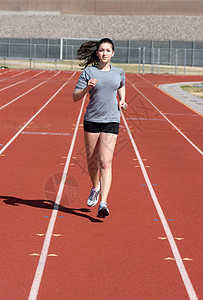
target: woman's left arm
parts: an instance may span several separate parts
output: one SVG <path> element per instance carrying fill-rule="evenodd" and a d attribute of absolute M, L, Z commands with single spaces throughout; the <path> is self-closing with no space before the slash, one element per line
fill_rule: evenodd
<path fill-rule="evenodd" d="M 120 100 L 119 103 L 120 109 L 121 107 L 124 111 L 128 106 L 126 102 L 125 103 L 125 99 L 126 93 L 125 86 L 122 86 L 122 87 L 118 89 L 118 93 L 119 99 Z"/>

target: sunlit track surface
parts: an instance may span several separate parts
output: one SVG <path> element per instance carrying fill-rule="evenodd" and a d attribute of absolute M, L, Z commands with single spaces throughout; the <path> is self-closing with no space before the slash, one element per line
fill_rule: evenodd
<path fill-rule="evenodd" d="M 142 75 L 128 74 L 126 82 L 128 110 L 124 111 L 125 121 L 121 120 L 120 130 L 114 158 L 113 171 L 113 182 L 109 197 L 110 216 L 105 219 L 96 219 L 97 207 L 90 209 L 85 205 L 91 185 L 87 171 L 84 146 L 82 121 L 88 100 L 76 103 L 72 102 L 72 94 L 80 73 L 47 71 L 40 74 L 40 70 L 23 73 L 23 70 L 10 71 L 0 70 L 0 88 L 16 84 L 0 92 L 0 107 L 5 106 L 0 112 L 0 178 L 1 184 L 0 203 L 1 231 L 3 235 L 0 253 L 2 259 L 1 268 L 0 293 L 3 299 L 129 299 L 201 299 L 203 294 L 201 281 L 202 267 L 201 253 L 203 244 L 201 211 L 202 207 L 202 155 L 189 141 L 202 151 L 202 117 L 174 99 L 163 93 L 155 86 L 159 84 L 186 81 L 202 81 L 203 77 L 197 76 Z"/>

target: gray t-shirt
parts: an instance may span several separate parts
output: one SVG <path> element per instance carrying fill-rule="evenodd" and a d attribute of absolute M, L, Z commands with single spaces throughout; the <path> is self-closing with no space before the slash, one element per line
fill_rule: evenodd
<path fill-rule="evenodd" d="M 88 81 L 92 78 L 98 79 L 96 86 L 90 89 L 89 93 L 90 97 L 90 101 L 87 107 L 86 113 L 84 117 L 85 120 L 95 122 L 102 123 L 115 122 L 120 123 L 120 110 L 118 105 L 117 94 L 118 89 L 125 85 L 125 75 L 124 71 L 120 68 L 114 67 L 112 65 L 110 71 L 102 71 L 95 66 L 91 66 L 84 69 L 80 77 L 76 86 L 75 91 L 83 89 L 87 86 Z"/>

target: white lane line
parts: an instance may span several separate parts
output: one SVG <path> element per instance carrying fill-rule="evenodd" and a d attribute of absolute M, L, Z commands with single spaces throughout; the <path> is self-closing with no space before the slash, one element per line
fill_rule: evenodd
<path fill-rule="evenodd" d="M 24 70 L 23 72 L 16 74 L 13 75 L 0 80 L 1 82 L 11 78 L 16 77 L 24 73 L 26 73 L 30 71 L 31 70 Z"/>
<path fill-rule="evenodd" d="M 123 114 L 121 110 L 121 113 L 124 123 L 127 131 L 133 147 L 139 163 L 145 180 L 150 193 L 154 204 L 160 219 L 165 232 L 167 237 L 172 251 L 179 271 L 187 292 L 191 300 L 196 300 L 198 299 L 189 277 L 186 270 L 181 257 L 177 246 L 174 238 L 171 231 L 164 214 L 160 205 L 157 197 L 154 190 L 149 178 L 141 157 L 137 147 L 133 138 L 130 130 Z"/>
<path fill-rule="evenodd" d="M 38 132 L 34 131 L 34 132 L 33 132 L 26 131 L 22 132 L 22 134 L 29 135 L 41 135 L 45 136 L 43 135 L 48 136 L 46 135 L 51 136 L 70 136 L 73 134 L 71 133 L 63 133 L 57 132 L 59 133 L 55 132 Z"/>
<path fill-rule="evenodd" d="M 184 139 L 188 141 L 201 155 L 203 155 L 203 151 L 200 150 L 187 136 L 178 129 L 178 127 L 167 118 L 164 113 L 161 112 L 147 97 L 136 87 L 135 86 L 135 85 L 130 82 L 131 81 L 127 79 L 127 80 L 135 90 L 137 90 L 139 94 L 143 96 L 143 98 L 151 104 L 163 117 L 166 121 L 172 125 L 172 127 L 174 127 L 178 133 L 180 133 Z"/>
<path fill-rule="evenodd" d="M 59 188 L 56 199 L 55 203 L 51 217 L 46 234 L 43 245 L 38 264 L 32 285 L 29 296 L 28 300 L 33 300 L 37 299 L 37 297 L 41 282 L 46 261 L 51 240 L 53 231 L 55 225 L 56 219 L 58 212 L 58 207 L 59 207 L 63 191 L 66 181 L 70 161 L 75 143 L 76 138 L 83 109 L 86 97 L 87 96 L 85 96 L 82 103 L 77 121 L 73 136 L 68 154 L 63 173 Z"/>
<path fill-rule="evenodd" d="M 40 73 L 36 74 L 35 75 L 25 79 L 21 81 L 19 81 L 15 83 L 0 89 L 0 92 L 7 89 L 19 84 L 23 82 L 28 81 L 32 78 L 36 77 L 45 72 L 46 71 L 41 71 Z"/>
<path fill-rule="evenodd" d="M 20 95 L 6 104 L 0 107 L 0 111 L 1 110 L 8 106 L 22 97 L 34 90 L 40 86 L 44 84 L 50 80 L 54 77 L 60 74 L 62 72 L 60 71 L 58 72 L 51 77 L 37 85 L 24 93 Z"/>
<path fill-rule="evenodd" d="M 143 80 L 144 80 L 154 87 L 155 87 L 155 84 L 146 79 L 139 74 L 135 74 L 142 79 Z"/>
<path fill-rule="evenodd" d="M 3 75 L 9 72 L 13 72 L 14 70 L 15 69 L 10 69 L 10 70 L 3 72 L 0 73 L 0 75 Z"/>
<path fill-rule="evenodd" d="M 2 154 L 10 145 L 21 133 L 33 120 L 52 100 L 65 86 L 66 85 L 69 83 L 72 78 L 76 73 L 75 71 L 71 76 L 57 91 L 41 108 L 41 109 L 38 110 L 37 113 L 34 114 L 29 120 L 10 140 L 0 151 L 0 155 L 2 155 Z"/>
<path fill-rule="evenodd" d="M 175 100 L 188 108 L 200 116 L 203 117 L 202 108 L 201 109 L 201 104 L 198 104 L 197 102 L 199 102 L 199 98 L 195 96 L 188 96 L 188 93 L 180 88 L 180 85 L 184 85 L 196 83 L 201 83 L 201 81 L 192 81 L 194 80 L 185 82 L 181 81 L 173 83 L 169 83 L 169 84 L 165 82 L 161 83 L 162 82 L 157 83 L 153 83 L 148 80 L 140 75 L 138 74 L 136 75 L 139 77 L 150 84 L 158 90 L 162 92 Z M 169 86 L 169 90 L 163 87 L 168 85 Z M 184 97 L 184 101 L 183 102 L 182 96 Z M 192 100 L 193 98 L 195 102 L 190 101 Z M 175 87 L 171 89 L 170 87 Z M 196 100 L 197 98 L 198 100 L 196 103 Z"/>
<path fill-rule="evenodd" d="M 10 79 L 12 77 L 16 77 L 22 74 L 29 72 L 31 70 L 25 70 L 21 72 L 11 76 Z"/>
<path fill-rule="evenodd" d="M 145 118 L 136 118 L 132 117 L 134 118 L 125 118 L 128 120 L 132 120 L 147 121 L 164 121 L 165 123 L 165 120 L 163 119 L 159 119 Z"/>

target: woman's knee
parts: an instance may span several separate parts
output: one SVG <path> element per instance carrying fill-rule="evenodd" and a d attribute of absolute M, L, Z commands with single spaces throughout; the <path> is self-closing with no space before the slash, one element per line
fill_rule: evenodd
<path fill-rule="evenodd" d="M 105 160 L 101 160 L 103 161 L 100 161 L 100 168 L 103 169 L 110 169 L 112 164 L 112 160 L 107 160 L 109 161 Z"/>
<path fill-rule="evenodd" d="M 99 168 L 99 164 L 98 159 L 94 160 L 91 160 L 91 159 L 87 161 L 88 169 L 89 170 L 97 170 Z"/>

